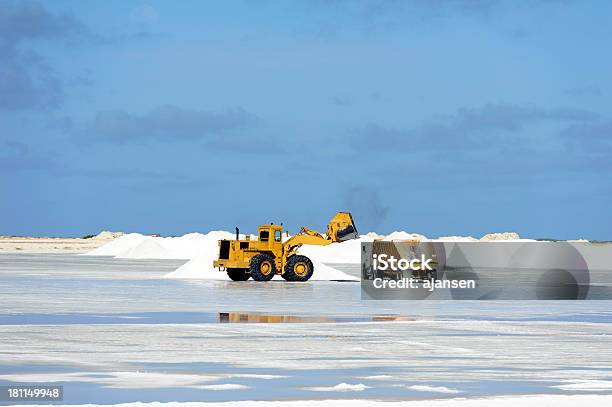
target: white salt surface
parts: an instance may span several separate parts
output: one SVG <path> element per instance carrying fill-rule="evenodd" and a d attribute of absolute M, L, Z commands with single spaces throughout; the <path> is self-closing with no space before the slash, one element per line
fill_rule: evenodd
<path fill-rule="evenodd" d="M 596 392 L 601 391 L 607 391 L 612 390 L 612 380 L 576 380 L 574 381 L 569 381 L 564 384 L 553 387 L 568 391 L 586 391 L 584 392 L 592 391 Z"/>
<path fill-rule="evenodd" d="M 44 373 L 46 374 L 34 373 L 28 373 L 8 375 L 0 375 L 0 379 L 15 382 L 42 383 L 50 383 L 76 381 L 81 382 L 102 384 L 110 388 L 137 389 L 167 387 L 186 387 L 195 388 L 224 377 L 220 375 L 209 375 L 174 373 L 169 373 L 130 371 L 123 372 L 106 372 L 103 374 L 96 372 Z"/>

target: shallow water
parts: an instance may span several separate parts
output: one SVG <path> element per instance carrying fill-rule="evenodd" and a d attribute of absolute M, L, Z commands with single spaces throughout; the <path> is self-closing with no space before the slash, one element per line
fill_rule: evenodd
<path fill-rule="evenodd" d="M 588 393 L 612 393 L 612 303 L 607 301 L 564 302 L 360 301 L 360 283 L 311 282 L 307 283 L 170 280 L 161 277 L 183 262 L 128 260 L 67 255 L 1 254 L 0 267 L 0 385 L 15 382 L 57 382 L 64 385 L 64 403 L 154 401 L 352 398 L 399 399 L 539 393 L 585 393 L 580 390 L 562 390 L 554 386 L 585 380 L 602 382 L 598 389 Z M 333 391 L 339 383 L 363 384 L 361 391 Z M 221 313 L 237 320 L 253 318 L 256 323 L 223 323 Z M 373 321 L 380 315 L 403 316 L 402 321 Z M 284 319 L 296 318 L 292 323 L 275 323 Z"/>

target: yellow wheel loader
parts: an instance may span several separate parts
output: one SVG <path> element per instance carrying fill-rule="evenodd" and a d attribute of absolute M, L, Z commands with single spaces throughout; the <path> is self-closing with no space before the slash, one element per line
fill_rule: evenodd
<path fill-rule="evenodd" d="M 239 239 L 239 229 L 236 227 L 236 240 L 219 240 L 219 258 L 213 262 L 213 266 L 222 271 L 226 271 L 232 281 L 245 281 L 251 278 L 257 281 L 269 281 L 278 273 L 287 281 L 308 281 L 314 273 L 313 263 L 308 257 L 298 254 L 297 250 L 304 244 L 317 245 L 328 245 L 332 243 L 345 241 L 359 237 L 350 212 L 338 212 L 328 224 L 325 236 L 311 229 L 304 227 L 295 235 L 283 242 L 282 222 L 280 225 L 272 224 L 258 226 L 258 238 L 251 240 L 248 234 L 244 240 Z"/>

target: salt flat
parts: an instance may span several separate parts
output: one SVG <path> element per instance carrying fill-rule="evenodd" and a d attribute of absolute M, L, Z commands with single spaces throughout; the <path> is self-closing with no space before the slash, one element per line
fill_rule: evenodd
<path fill-rule="evenodd" d="M 267 283 L 168 279 L 162 277 L 185 262 L 178 260 L 137 260 L 68 255 L 1 254 L 0 265 L 0 385 L 17 382 L 56 382 L 64 385 L 64 404 L 92 403 L 107 404 L 134 402 L 284 400 L 405 400 L 467 398 L 477 403 L 475 398 L 526 395 L 589 395 L 592 402 L 604 405 L 611 400 L 600 395 L 612 395 L 612 307 L 609 301 L 544 302 L 492 302 L 360 301 L 360 284 L 348 282 L 314 281 L 299 284 L 274 281 Z M 312 316 L 312 322 L 284 323 L 220 323 L 220 313 L 274 316 Z M 398 315 L 405 317 L 398 321 L 373 321 L 373 316 Z M 554 403 L 563 406 L 569 399 L 581 404 L 585 399 L 561 398 Z"/>

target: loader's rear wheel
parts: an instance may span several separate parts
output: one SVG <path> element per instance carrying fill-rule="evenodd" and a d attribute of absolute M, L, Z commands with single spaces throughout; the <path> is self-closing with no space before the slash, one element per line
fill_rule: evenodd
<path fill-rule="evenodd" d="M 257 281 L 268 281 L 272 279 L 276 273 L 276 267 L 274 259 L 271 255 L 265 254 L 259 254 L 251 259 L 250 272 L 252 278 Z"/>
<path fill-rule="evenodd" d="M 290 281 L 295 281 L 302 282 L 306 281 L 310 279 L 314 271 L 313 265 L 311 261 L 308 257 L 300 255 L 292 255 L 288 260 L 285 266 L 285 271 L 282 276 L 285 280 Z"/>
<path fill-rule="evenodd" d="M 236 281 L 246 281 L 250 278 L 250 274 L 248 273 L 248 269 L 236 268 L 228 268 L 227 270 L 227 274 L 231 280 Z"/>

